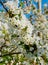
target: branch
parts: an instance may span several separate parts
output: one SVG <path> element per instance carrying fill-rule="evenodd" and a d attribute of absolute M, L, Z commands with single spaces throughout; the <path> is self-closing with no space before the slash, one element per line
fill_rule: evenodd
<path fill-rule="evenodd" d="M 18 47 L 15 48 L 10 51 L 10 53 L 16 50 Z"/>
<path fill-rule="evenodd" d="M 0 2 L 3 7 L 6 11 L 7 12 L 8 12 L 7 8 L 6 8 L 1 0 L 0 1 Z"/>
<path fill-rule="evenodd" d="M 5 56 L 17 54 L 21 54 L 21 52 L 15 52 L 11 53 L 7 53 L 3 55 L 0 55 L 0 57 L 4 57 Z"/>

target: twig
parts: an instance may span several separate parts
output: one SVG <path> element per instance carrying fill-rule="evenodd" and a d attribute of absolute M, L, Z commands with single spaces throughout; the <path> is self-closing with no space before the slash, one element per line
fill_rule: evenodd
<path fill-rule="evenodd" d="M 7 53 L 3 55 L 0 55 L 0 57 L 2 57 L 12 55 L 17 54 L 21 54 L 21 52 L 15 52 L 11 53 Z"/>
<path fill-rule="evenodd" d="M 1 0 L 0 1 L 0 2 L 3 7 L 6 11 L 7 12 L 8 12 L 7 8 L 6 8 Z"/>
<path fill-rule="evenodd" d="M 18 47 L 15 48 L 10 51 L 11 52 L 15 51 Z"/>

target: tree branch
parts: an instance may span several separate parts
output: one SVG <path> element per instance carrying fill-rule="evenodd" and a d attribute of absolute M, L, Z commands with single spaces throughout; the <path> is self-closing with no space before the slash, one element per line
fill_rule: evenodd
<path fill-rule="evenodd" d="M 15 52 L 11 53 L 7 53 L 3 55 L 0 55 L 0 57 L 2 57 L 12 55 L 17 54 L 21 54 L 21 52 Z"/>
<path fill-rule="evenodd" d="M 3 7 L 6 11 L 7 12 L 8 12 L 7 8 L 6 8 L 1 0 L 0 1 L 0 2 Z"/>

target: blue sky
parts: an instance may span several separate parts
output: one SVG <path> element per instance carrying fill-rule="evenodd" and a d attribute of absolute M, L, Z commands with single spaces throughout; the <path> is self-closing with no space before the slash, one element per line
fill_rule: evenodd
<path fill-rule="evenodd" d="M 42 0 L 42 9 L 44 6 L 44 4 L 48 4 L 48 0 Z M 3 8 L 0 3 L 0 10 L 4 9 Z M 38 3 L 33 2 L 36 4 Z M 2 1 L 3 1 L 4 0 L 2 0 Z M 34 1 L 35 0 L 33 0 L 33 1 Z"/>
<path fill-rule="evenodd" d="M 42 7 L 43 9 L 45 3 L 46 4 L 48 5 L 48 0 L 42 0 Z M 36 4 L 38 3 L 33 2 Z M 34 1 L 35 0 L 33 0 L 33 1 Z"/>
<path fill-rule="evenodd" d="M 43 5 L 44 3 L 48 3 L 48 0 L 42 0 Z"/>
<path fill-rule="evenodd" d="M 47 3 L 48 6 L 48 0 L 42 0 L 42 8 L 43 6 L 43 5 Z"/>

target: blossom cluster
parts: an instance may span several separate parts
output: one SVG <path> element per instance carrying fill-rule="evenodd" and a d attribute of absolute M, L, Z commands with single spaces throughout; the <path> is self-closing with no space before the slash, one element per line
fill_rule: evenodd
<path fill-rule="evenodd" d="M 0 63 L 2 65 L 7 65 L 5 64 L 10 65 L 48 65 L 48 22 L 45 17 L 45 16 L 41 14 L 37 14 L 38 17 L 35 23 L 33 24 L 31 24 L 31 23 L 25 16 L 22 9 L 20 8 L 15 8 L 15 6 L 12 6 L 14 7 L 11 6 L 15 4 L 12 2 L 10 3 L 12 3 L 11 5 L 8 1 L 6 4 L 10 7 L 10 12 L 11 10 L 13 14 L 14 14 L 16 15 L 11 18 L 9 17 L 9 13 L 4 12 L 0 13 L 0 60 L 1 58 Z M 19 54 L 14 54 L 18 52 L 22 52 Z"/>

